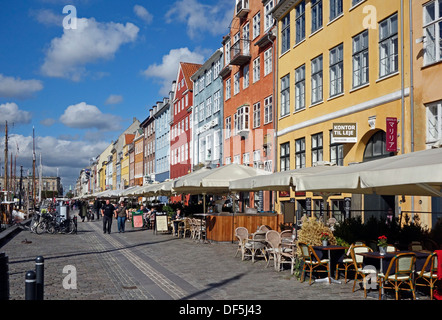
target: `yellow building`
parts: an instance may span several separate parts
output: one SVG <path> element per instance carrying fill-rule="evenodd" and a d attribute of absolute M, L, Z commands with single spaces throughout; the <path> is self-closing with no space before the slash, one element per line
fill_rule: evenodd
<path fill-rule="evenodd" d="M 123 149 L 123 158 L 121 162 L 121 183 L 122 189 L 126 189 L 129 185 L 129 180 L 130 182 L 129 175 L 129 147 L 130 145 L 133 141 L 135 135 L 133 134 L 125 134 L 124 144 Z"/>
<path fill-rule="evenodd" d="M 355 163 L 411 152 L 410 97 L 410 59 L 409 12 L 408 1 L 362 0 L 288 0 L 279 2 L 273 12 L 278 31 L 277 96 L 277 166 L 278 171 L 307 167 L 328 163 L 344 166 Z M 361 215 L 364 221 L 372 216 L 385 217 L 393 212 L 398 215 L 399 210 L 411 210 L 411 199 L 392 196 L 344 194 L 330 198 L 329 203 L 333 216 L 339 220 L 347 216 L 345 207 L 351 205 L 351 216 Z M 295 212 L 320 215 L 323 208 L 322 198 L 310 193 L 296 194 L 292 191 L 284 197 L 278 196 L 278 208 L 284 214 L 286 222 L 293 222 Z M 398 128 L 391 134 L 386 126 Z"/>

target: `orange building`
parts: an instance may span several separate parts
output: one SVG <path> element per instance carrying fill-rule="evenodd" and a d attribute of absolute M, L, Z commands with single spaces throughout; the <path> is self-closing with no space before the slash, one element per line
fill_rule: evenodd
<path fill-rule="evenodd" d="M 238 163 L 264 169 L 271 172 L 275 171 L 273 162 L 274 142 L 273 125 L 274 85 L 275 37 L 273 33 L 273 19 L 270 13 L 277 1 L 248 0 L 237 0 L 229 34 L 223 38 L 224 56 L 224 68 L 221 72 L 224 86 L 224 140 L 223 144 L 224 164 Z M 252 193 L 243 193 L 241 203 L 248 207 L 264 211 L 272 210 L 272 195 L 269 191 Z"/>
<path fill-rule="evenodd" d="M 143 178 L 144 156 L 144 134 L 142 129 L 138 129 L 136 132 L 134 140 L 134 185 L 139 185 L 139 186 L 143 185 Z"/>

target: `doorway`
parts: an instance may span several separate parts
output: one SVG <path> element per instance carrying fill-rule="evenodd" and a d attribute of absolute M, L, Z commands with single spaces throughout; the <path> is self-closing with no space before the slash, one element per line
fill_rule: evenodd
<path fill-rule="evenodd" d="M 371 194 L 364 195 L 364 221 L 366 222 L 371 218 L 382 219 L 393 218 L 395 209 L 395 196 Z M 364 153 L 363 162 L 375 160 L 392 156 L 394 156 L 394 152 L 386 152 L 386 133 L 382 130 L 377 132 L 371 137 L 366 146 Z"/>

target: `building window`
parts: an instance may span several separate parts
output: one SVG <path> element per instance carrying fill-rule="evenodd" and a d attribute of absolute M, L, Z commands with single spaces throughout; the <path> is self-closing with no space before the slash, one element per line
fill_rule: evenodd
<path fill-rule="evenodd" d="M 323 97 L 323 59 L 322 55 L 311 61 L 311 87 L 312 85 L 311 91 L 312 89 L 311 98 L 311 103 L 314 104 L 319 102 L 322 101 Z"/>
<path fill-rule="evenodd" d="M 231 164 L 231 157 L 226 157 L 225 162 L 226 165 Z"/>
<path fill-rule="evenodd" d="M 273 118 L 272 100 L 272 96 L 270 96 L 264 99 L 264 124 L 266 124 L 272 122 Z"/>
<path fill-rule="evenodd" d="M 285 75 L 281 80 L 281 110 L 280 115 L 283 116 L 289 114 L 290 110 L 290 74 Z"/>
<path fill-rule="evenodd" d="M 303 66 L 297 68 L 295 71 L 295 111 L 301 110 L 305 108 L 305 65 L 301 65 Z"/>
<path fill-rule="evenodd" d="M 265 17 L 264 24 L 264 31 L 267 31 L 272 25 L 273 27 L 274 20 L 272 16 L 271 12 L 274 6 L 274 0 L 269 0 L 271 1 L 268 1 L 264 8 L 264 13 Z"/>
<path fill-rule="evenodd" d="M 253 39 L 254 39 L 260 35 L 260 12 L 258 12 L 253 18 Z"/>
<path fill-rule="evenodd" d="M 219 89 L 217 92 L 215 92 L 213 100 L 214 100 L 214 108 L 213 112 L 215 113 L 219 111 L 220 111 L 221 98 L 221 94 Z"/>
<path fill-rule="evenodd" d="M 206 118 L 210 117 L 212 114 L 212 97 L 210 97 L 206 99 Z"/>
<path fill-rule="evenodd" d="M 253 127 L 255 128 L 260 127 L 260 118 L 261 114 L 260 107 L 260 102 L 259 102 L 253 105 Z"/>
<path fill-rule="evenodd" d="M 239 84 L 240 80 L 240 73 L 238 72 L 234 74 L 234 95 L 238 94 L 239 92 L 240 82 Z"/>
<path fill-rule="evenodd" d="M 272 48 L 270 48 L 264 52 L 264 77 L 272 72 Z"/>
<path fill-rule="evenodd" d="M 247 66 L 244 66 L 243 73 L 243 89 L 246 89 L 249 85 L 249 65 L 245 65 Z"/>
<path fill-rule="evenodd" d="M 339 166 L 343 166 L 344 164 L 344 154 L 343 150 L 344 150 L 344 144 L 332 143 L 330 145 L 330 162 L 335 165 Z M 330 141 L 332 141 L 332 132 L 330 129 Z"/>
<path fill-rule="evenodd" d="M 442 0 L 438 0 L 436 1 L 432 1 L 426 4 L 423 9 L 424 13 L 424 34 L 425 38 L 424 45 L 424 65 L 430 64 L 438 61 L 442 60 Z"/>
<path fill-rule="evenodd" d="M 300 42 L 305 39 L 305 1 L 302 1 L 296 8 L 296 44 Z"/>
<path fill-rule="evenodd" d="M 207 71 L 206 75 L 205 79 L 206 77 L 206 86 L 210 85 L 212 81 L 212 68 L 209 68 Z"/>
<path fill-rule="evenodd" d="M 290 13 L 287 14 L 282 19 L 282 26 L 281 33 L 282 35 L 281 40 L 282 38 L 281 45 L 281 55 L 290 49 Z"/>
<path fill-rule="evenodd" d="M 305 142 L 305 138 L 301 138 L 296 140 L 295 141 L 295 161 L 296 169 L 302 168 L 306 167 L 306 157 Z"/>
<path fill-rule="evenodd" d="M 311 24 L 312 30 L 311 28 L 311 33 L 313 33 L 321 28 L 323 23 L 322 24 L 323 17 L 322 0 L 311 0 L 311 20 L 312 18 Z"/>
<path fill-rule="evenodd" d="M 233 163 L 237 164 L 241 164 L 240 155 L 234 155 L 234 159 Z"/>
<path fill-rule="evenodd" d="M 204 120 L 205 118 L 205 106 L 203 101 L 199 106 L 199 120 L 200 122 Z"/>
<path fill-rule="evenodd" d="M 343 44 L 341 44 L 336 47 L 330 50 L 330 96 L 332 97 L 339 94 L 343 93 Z"/>
<path fill-rule="evenodd" d="M 226 98 L 226 100 L 230 99 L 231 95 L 231 79 L 227 79 L 226 82 L 225 90 L 226 90 L 225 94 Z"/>
<path fill-rule="evenodd" d="M 321 133 L 317 133 L 319 134 L 312 135 L 312 146 L 311 151 L 312 149 L 312 166 L 317 165 L 315 164 L 319 161 L 323 161 L 323 134 Z"/>
<path fill-rule="evenodd" d="M 257 57 L 253 62 L 253 81 L 254 83 L 260 80 L 260 57 Z"/>
<path fill-rule="evenodd" d="M 218 160 L 220 157 L 220 130 L 218 130 L 214 132 L 214 145 L 213 156 L 213 160 Z"/>
<path fill-rule="evenodd" d="M 288 141 L 287 143 L 281 144 L 280 147 L 280 171 L 285 171 L 290 170 L 290 144 Z"/>
<path fill-rule="evenodd" d="M 352 55 L 353 63 L 353 88 L 355 88 L 365 84 L 369 82 L 369 62 L 368 58 L 369 54 L 368 47 L 368 32 L 366 29 L 365 31 L 357 35 L 353 39 L 353 57 Z"/>
<path fill-rule="evenodd" d="M 231 131 L 232 127 L 231 118 L 230 116 L 225 119 L 225 139 L 227 139 L 231 137 Z"/>
<path fill-rule="evenodd" d="M 341 0 L 330 0 L 330 18 L 329 20 L 331 21 L 339 16 L 343 13 L 343 1 Z"/>
<path fill-rule="evenodd" d="M 225 49 L 224 53 L 225 59 L 225 64 L 226 66 L 230 64 L 231 57 L 230 54 L 231 48 L 231 44 L 230 40 L 228 40 L 225 45 Z"/>
<path fill-rule="evenodd" d="M 380 59 L 379 63 L 380 71 L 380 77 L 382 77 L 394 73 L 398 71 L 398 21 L 397 14 L 395 14 L 390 17 L 380 22 L 379 27 L 379 47 L 380 53 L 379 55 Z"/>
<path fill-rule="evenodd" d="M 234 121 L 235 127 L 235 134 L 237 134 L 241 132 L 242 131 L 249 130 L 249 107 L 248 105 L 244 105 L 240 107 L 239 107 L 236 112 Z"/>
<path fill-rule="evenodd" d="M 249 23 L 247 23 L 243 28 L 242 33 L 244 34 L 242 35 L 243 41 L 242 40 L 243 47 L 243 54 L 245 55 L 249 55 L 250 53 L 250 36 Z"/>
<path fill-rule="evenodd" d="M 442 139 L 442 100 L 425 106 L 427 107 L 427 126 L 426 143 L 433 143 L 437 141 Z"/>

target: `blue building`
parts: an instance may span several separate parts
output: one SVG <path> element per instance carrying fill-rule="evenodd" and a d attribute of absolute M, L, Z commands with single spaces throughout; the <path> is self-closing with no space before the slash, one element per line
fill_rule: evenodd
<path fill-rule="evenodd" d="M 168 98 L 164 98 L 162 102 L 158 102 L 153 115 L 155 119 L 155 180 L 161 182 L 162 182 L 170 178 L 170 137 L 171 105 L 173 99 L 176 83 L 177 82 L 173 81 L 171 90 Z"/>
<path fill-rule="evenodd" d="M 193 74 L 191 78 L 194 83 L 193 112 L 193 167 L 209 166 L 213 168 L 222 165 L 223 153 L 222 143 L 223 131 L 223 81 L 219 74 L 223 67 L 223 49 L 221 48 L 213 53 L 211 57 L 207 60 L 197 72 Z"/>

